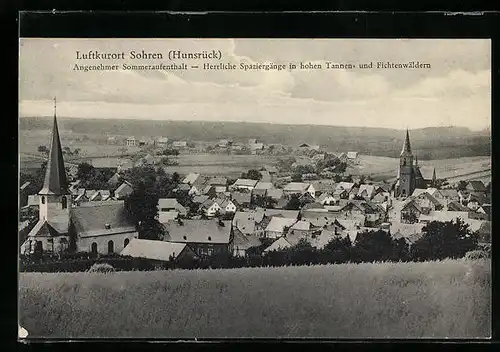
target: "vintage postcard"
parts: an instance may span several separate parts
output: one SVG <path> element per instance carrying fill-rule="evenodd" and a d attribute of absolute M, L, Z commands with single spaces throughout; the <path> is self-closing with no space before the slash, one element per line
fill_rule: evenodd
<path fill-rule="evenodd" d="M 491 337 L 491 41 L 480 39 L 86 39 L 20 38 L 19 69 L 19 338 L 146 338 L 155 339 L 266 338 L 377 339 L 386 338 L 483 339 Z"/>

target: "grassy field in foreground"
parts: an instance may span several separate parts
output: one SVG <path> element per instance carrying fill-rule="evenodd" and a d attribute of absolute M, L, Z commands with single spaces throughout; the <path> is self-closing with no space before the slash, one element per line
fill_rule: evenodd
<path fill-rule="evenodd" d="M 491 316 L 490 275 L 490 261 L 445 260 L 441 262 L 360 264 L 272 268 L 249 268 L 229 270 L 211 270 L 138 272 L 49 274 L 41 273 L 21 273 L 20 278 L 20 323 L 29 333 L 29 337 L 135 337 L 164 338 L 243 337 L 398 338 L 472 338 L 489 337 Z"/>

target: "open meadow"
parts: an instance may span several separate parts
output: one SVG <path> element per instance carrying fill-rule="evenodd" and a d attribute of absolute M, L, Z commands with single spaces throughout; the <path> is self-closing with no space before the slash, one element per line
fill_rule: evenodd
<path fill-rule="evenodd" d="M 271 268 L 248 268 L 225 270 L 175 270 L 171 271 L 96 273 L 21 273 L 19 279 L 19 322 L 29 333 L 29 337 L 78 338 L 92 337 L 200 338 L 232 337 L 281 338 L 485 338 L 490 336 L 491 314 L 491 278 L 490 261 L 445 260 L 440 262 L 406 263 L 373 263 Z"/>

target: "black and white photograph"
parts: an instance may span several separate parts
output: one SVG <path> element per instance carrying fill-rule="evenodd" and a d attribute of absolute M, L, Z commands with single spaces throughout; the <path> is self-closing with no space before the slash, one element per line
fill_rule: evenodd
<path fill-rule="evenodd" d="M 96 338 L 201 339 L 491 339 L 491 179 L 491 41 L 487 39 L 381 39 L 203 38 L 19 38 L 19 98 L 18 339 L 92 339 Z"/>

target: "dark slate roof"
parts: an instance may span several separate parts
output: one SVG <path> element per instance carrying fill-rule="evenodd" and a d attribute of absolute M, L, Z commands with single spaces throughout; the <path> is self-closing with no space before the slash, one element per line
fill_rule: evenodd
<path fill-rule="evenodd" d="M 450 211 L 459 211 L 463 212 L 467 211 L 467 213 L 470 209 L 465 206 L 461 204 L 457 201 L 452 201 L 448 203 L 447 208 Z"/>
<path fill-rule="evenodd" d="M 58 231 L 55 227 L 51 226 L 48 222 L 44 220 L 41 220 L 37 222 L 37 223 L 30 232 L 29 237 L 51 237 L 58 236 L 66 234 L 66 232 L 62 232 Z"/>
<path fill-rule="evenodd" d="M 410 131 L 406 130 L 406 134 L 405 139 L 401 153 L 401 156 L 406 155 L 411 155 L 412 151 L 411 150 L 411 146 L 410 141 L 409 132 Z"/>
<path fill-rule="evenodd" d="M 232 199 L 236 202 L 241 205 L 248 204 L 251 202 L 251 195 L 250 193 L 232 192 L 231 195 Z"/>
<path fill-rule="evenodd" d="M 239 249 L 246 250 L 250 248 L 258 247 L 262 245 L 262 243 L 257 235 L 251 234 L 247 235 L 236 229 L 234 232 L 234 242 L 233 242 L 235 249 Z"/>
<path fill-rule="evenodd" d="M 485 187 L 482 181 L 478 180 L 471 180 L 473 181 L 469 181 L 468 185 L 470 185 L 473 189 L 475 191 L 484 191 L 485 189 Z"/>
<path fill-rule="evenodd" d="M 69 194 L 68 188 L 68 184 L 61 145 L 56 117 L 54 114 L 52 137 L 46 172 L 43 187 L 39 194 L 42 195 L 49 195 L 54 194 L 56 195 Z"/>
<path fill-rule="evenodd" d="M 79 237 L 88 237 L 124 233 L 136 231 L 134 224 L 126 210 L 123 201 L 107 201 L 109 202 L 89 203 L 71 209 L 71 221 Z M 109 229 L 106 228 L 106 224 L 110 225 Z"/>
<path fill-rule="evenodd" d="M 415 179 L 424 179 L 421 172 L 420 168 L 418 166 L 414 165 L 413 168 L 414 173 L 415 177 Z"/>

